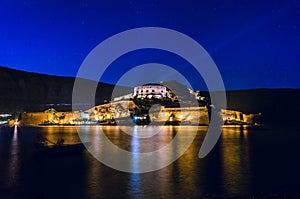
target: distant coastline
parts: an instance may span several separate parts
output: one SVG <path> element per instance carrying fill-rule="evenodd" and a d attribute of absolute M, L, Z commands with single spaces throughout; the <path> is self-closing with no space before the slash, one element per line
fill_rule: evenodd
<path fill-rule="evenodd" d="M 3 67 L 0 67 L 0 89 L 1 93 L 0 98 L 0 113 L 13 113 L 15 116 L 22 112 L 43 112 L 49 108 L 53 108 L 60 112 L 67 112 L 72 110 L 72 93 L 74 78 L 70 77 L 63 77 L 39 74 L 20 71 Z M 226 91 L 227 97 L 227 109 L 232 110 L 238 110 L 246 114 L 255 113 L 262 113 L 263 123 L 294 123 L 298 121 L 300 110 L 299 104 L 298 102 L 300 98 L 300 89 L 250 89 L 248 90 Z M 110 98 L 114 85 L 99 83 L 96 95 L 96 104 L 102 104 Z M 132 90 L 132 88 L 126 87 L 122 87 L 120 95 L 124 95 Z M 209 93 L 203 90 L 202 94 L 209 100 Z M 87 109 L 92 106 L 86 105 Z"/>

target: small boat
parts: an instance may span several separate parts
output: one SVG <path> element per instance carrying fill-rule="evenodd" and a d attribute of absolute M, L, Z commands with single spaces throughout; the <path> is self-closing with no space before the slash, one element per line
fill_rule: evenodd
<path fill-rule="evenodd" d="M 69 155 L 77 154 L 81 152 L 86 149 L 86 145 L 88 147 L 90 144 L 90 142 L 85 143 L 67 144 L 64 143 L 64 139 L 60 138 L 55 142 L 52 141 L 45 137 L 41 134 L 37 134 L 37 136 L 35 138 L 34 146 L 36 153 L 37 154 L 41 156 L 48 155 L 54 156 Z"/>
<path fill-rule="evenodd" d="M 89 143 L 84 143 L 86 144 L 81 143 L 71 144 L 67 144 L 55 145 L 57 144 L 49 145 L 42 145 L 39 143 L 35 143 L 35 149 L 38 155 L 55 156 L 56 156 L 75 155 L 80 153 L 87 148 L 84 146 L 88 146 L 91 144 Z"/>

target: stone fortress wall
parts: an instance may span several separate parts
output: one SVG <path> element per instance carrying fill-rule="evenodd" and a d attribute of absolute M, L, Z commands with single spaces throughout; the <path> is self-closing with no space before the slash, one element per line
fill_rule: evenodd
<path fill-rule="evenodd" d="M 133 101 L 120 101 L 96 106 L 90 109 L 85 111 L 67 112 L 41 112 L 27 113 L 25 112 L 21 114 L 21 124 L 27 125 L 52 124 L 58 125 L 59 124 L 63 125 L 86 124 L 110 124 L 114 120 L 130 117 L 131 113 L 136 107 Z M 176 121 L 181 122 L 188 125 L 195 125 L 199 123 L 201 125 L 209 125 L 209 117 L 207 108 L 203 106 L 204 107 L 171 108 L 161 107 L 160 111 L 152 112 L 149 114 L 151 121 L 162 122 L 172 122 Z M 244 114 L 240 111 L 228 110 L 222 110 L 220 113 L 224 121 L 229 121 L 228 124 L 253 124 L 253 119 L 257 114 Z"/>

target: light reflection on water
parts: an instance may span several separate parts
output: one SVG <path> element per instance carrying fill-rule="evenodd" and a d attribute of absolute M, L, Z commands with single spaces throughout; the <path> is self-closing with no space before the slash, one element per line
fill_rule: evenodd
<path fill-rule="evenodd" d="M 7 172 L 10 176 L 6 182 L 9 187 L 14 185 L 17 181 L 19 176 L 18 171 L 19 173 L 19 166 L 18 147 L 19 149 L 18 140 L 18 131 L 17 126 L 14 126 L 13 135 L 11 142 L 11 149 L 10 156 L 8 160 L 7 168 Z"/>
<path fill-rule="evenodd" d="M 237 127 L 232 128 L 224 128 L 221 139 L 222 158 L 223 170 L 223 184 L 224 188 L 228 194 L 232 194 L 237 195 L 241 192 L 243 193 L 247 193 L 246 187 L 251 187 L 251 173 L 249 159 L 249 143 L 247 139 L 248 134 L 248 130 L 243 128 Z M 228 147 L 229 144 L 232 147 Z"/>
<path fill-rule="evenodd" d="M 136 168 L 139 164 L 139 157 L 140 149 L 139 151 L 140 145 L 138 135 L 138 127 L 136 126 L 134 126 L 133 133 L 133 135 L 131 143 L 131 151 L 133 154 L 131 164 L 133 168 L 133 170 L 137 170 L 140 168 Z M 129 192 L 130 195 L 139 194 L 141 193 L 140 180 L 140 175 L 136 173 L 132 173 L 130 176 L 129 187 L 130 187 Z"/>
<path fill-rule="evenodd" d="M 51 140 L 55 141 L 59 138 L 64 138 L 67 143 L 76 143 L 80 141 L 75 127 L 50 127 L 28 128 L 0 128 L 0 198 L 10 198 L 27 195 L 31 198 L 36 198 L 38 193 L 43 195 L 47 198 L 53 198 L 59 194 L 65 198 L 173 198 L 194 198 L 239 197 L 281 195 L 298 194 L 297 183 L 300 176 L 298 158 L 300 135 L 290 133 L 288 138 L 280 130 L 266 131 L 258 131 L 237 127 L 223 128 L 223 132 L 217 144 L 209 155 L 203 159 L 198 159 L 198 153 L 206 132 L 207 127 L 184 127 L 184 134 L 170 153 L 161 155 L 156 161 L 148 164 L 157 164 L 175 154 L 185 139 L 191 135 L 192 128 L 198 128 L 198 133 L 195 139 L 183 156 L 168 166 L 160 170 L 143 174 L 119 172 L 100 163 L 91 155 L 87 152 L 74 157 L 36 159 L 32 148 L 33 138 L 37 133 L 41 133 Z M 93 142 L 92 149 L 99 154 L 105 149 L 101 142 L 100 127 L 112 143 L 126 150 L 136 153 L 143 153 L 159 149 L 167 145 L 178 132 L 178 127 L 172 126 L 165 126 L 161 128 L 159 133 L 150 138 L 140 139 L 136 136 L 129 136 L 116 126 L 88 126 L 79 128 L 84 130 L 89 138 Z M 131 161 L 131 166 L 136 167 L 140 160 L 138 155 L 134 155 Z M 280 162 L 275 154 L 285 154 Z M 139 127 L 134 127 L 132 133 L 137 135 Z M 153 129 L 144 127 L 145 132 Z M 285 147 L 278 148 L 279 144 Z"/>

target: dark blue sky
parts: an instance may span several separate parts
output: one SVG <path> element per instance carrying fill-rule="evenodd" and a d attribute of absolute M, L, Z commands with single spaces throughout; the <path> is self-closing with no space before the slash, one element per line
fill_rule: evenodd
<path fill-rule="evenodd" d="M 0 65 L 22 70 L 50 74 L 68 76 L 75 76 L 83 60 L 92 49 L 102 41 L 119 32 L 134 28 L 152 26 L 170 28 L 181 32 L 195 39 L 207 50 L 217 65 L 220 71 L 227 89 L 272 88 L 300 88 L 300 69 L 299 65 L 300 49 L 299 34 L 300 12 L 300 1 L 280 0 L 260 1 L 237 0 L 215 1 L 208 0 L 188 1 L 166 1 L 158 0 L 116 1 L 112 0 L 108 1 L 57 1 L 53 0 L 37 1 L 31 1 L 1 0 L 0 5 Z M 115 69 L 120 65 L 131 67 L 152 61 L 162 62 L 181 69 L 185 67 L 184 61 L 168 54 L 150 51 L 132 53 L 115 61 Z M 103 80 L 113 84 L 126 71 L 112 69 Z M 190 79 L 195 88 L 203 89 L 201 81 L 195 76 Z"/>

